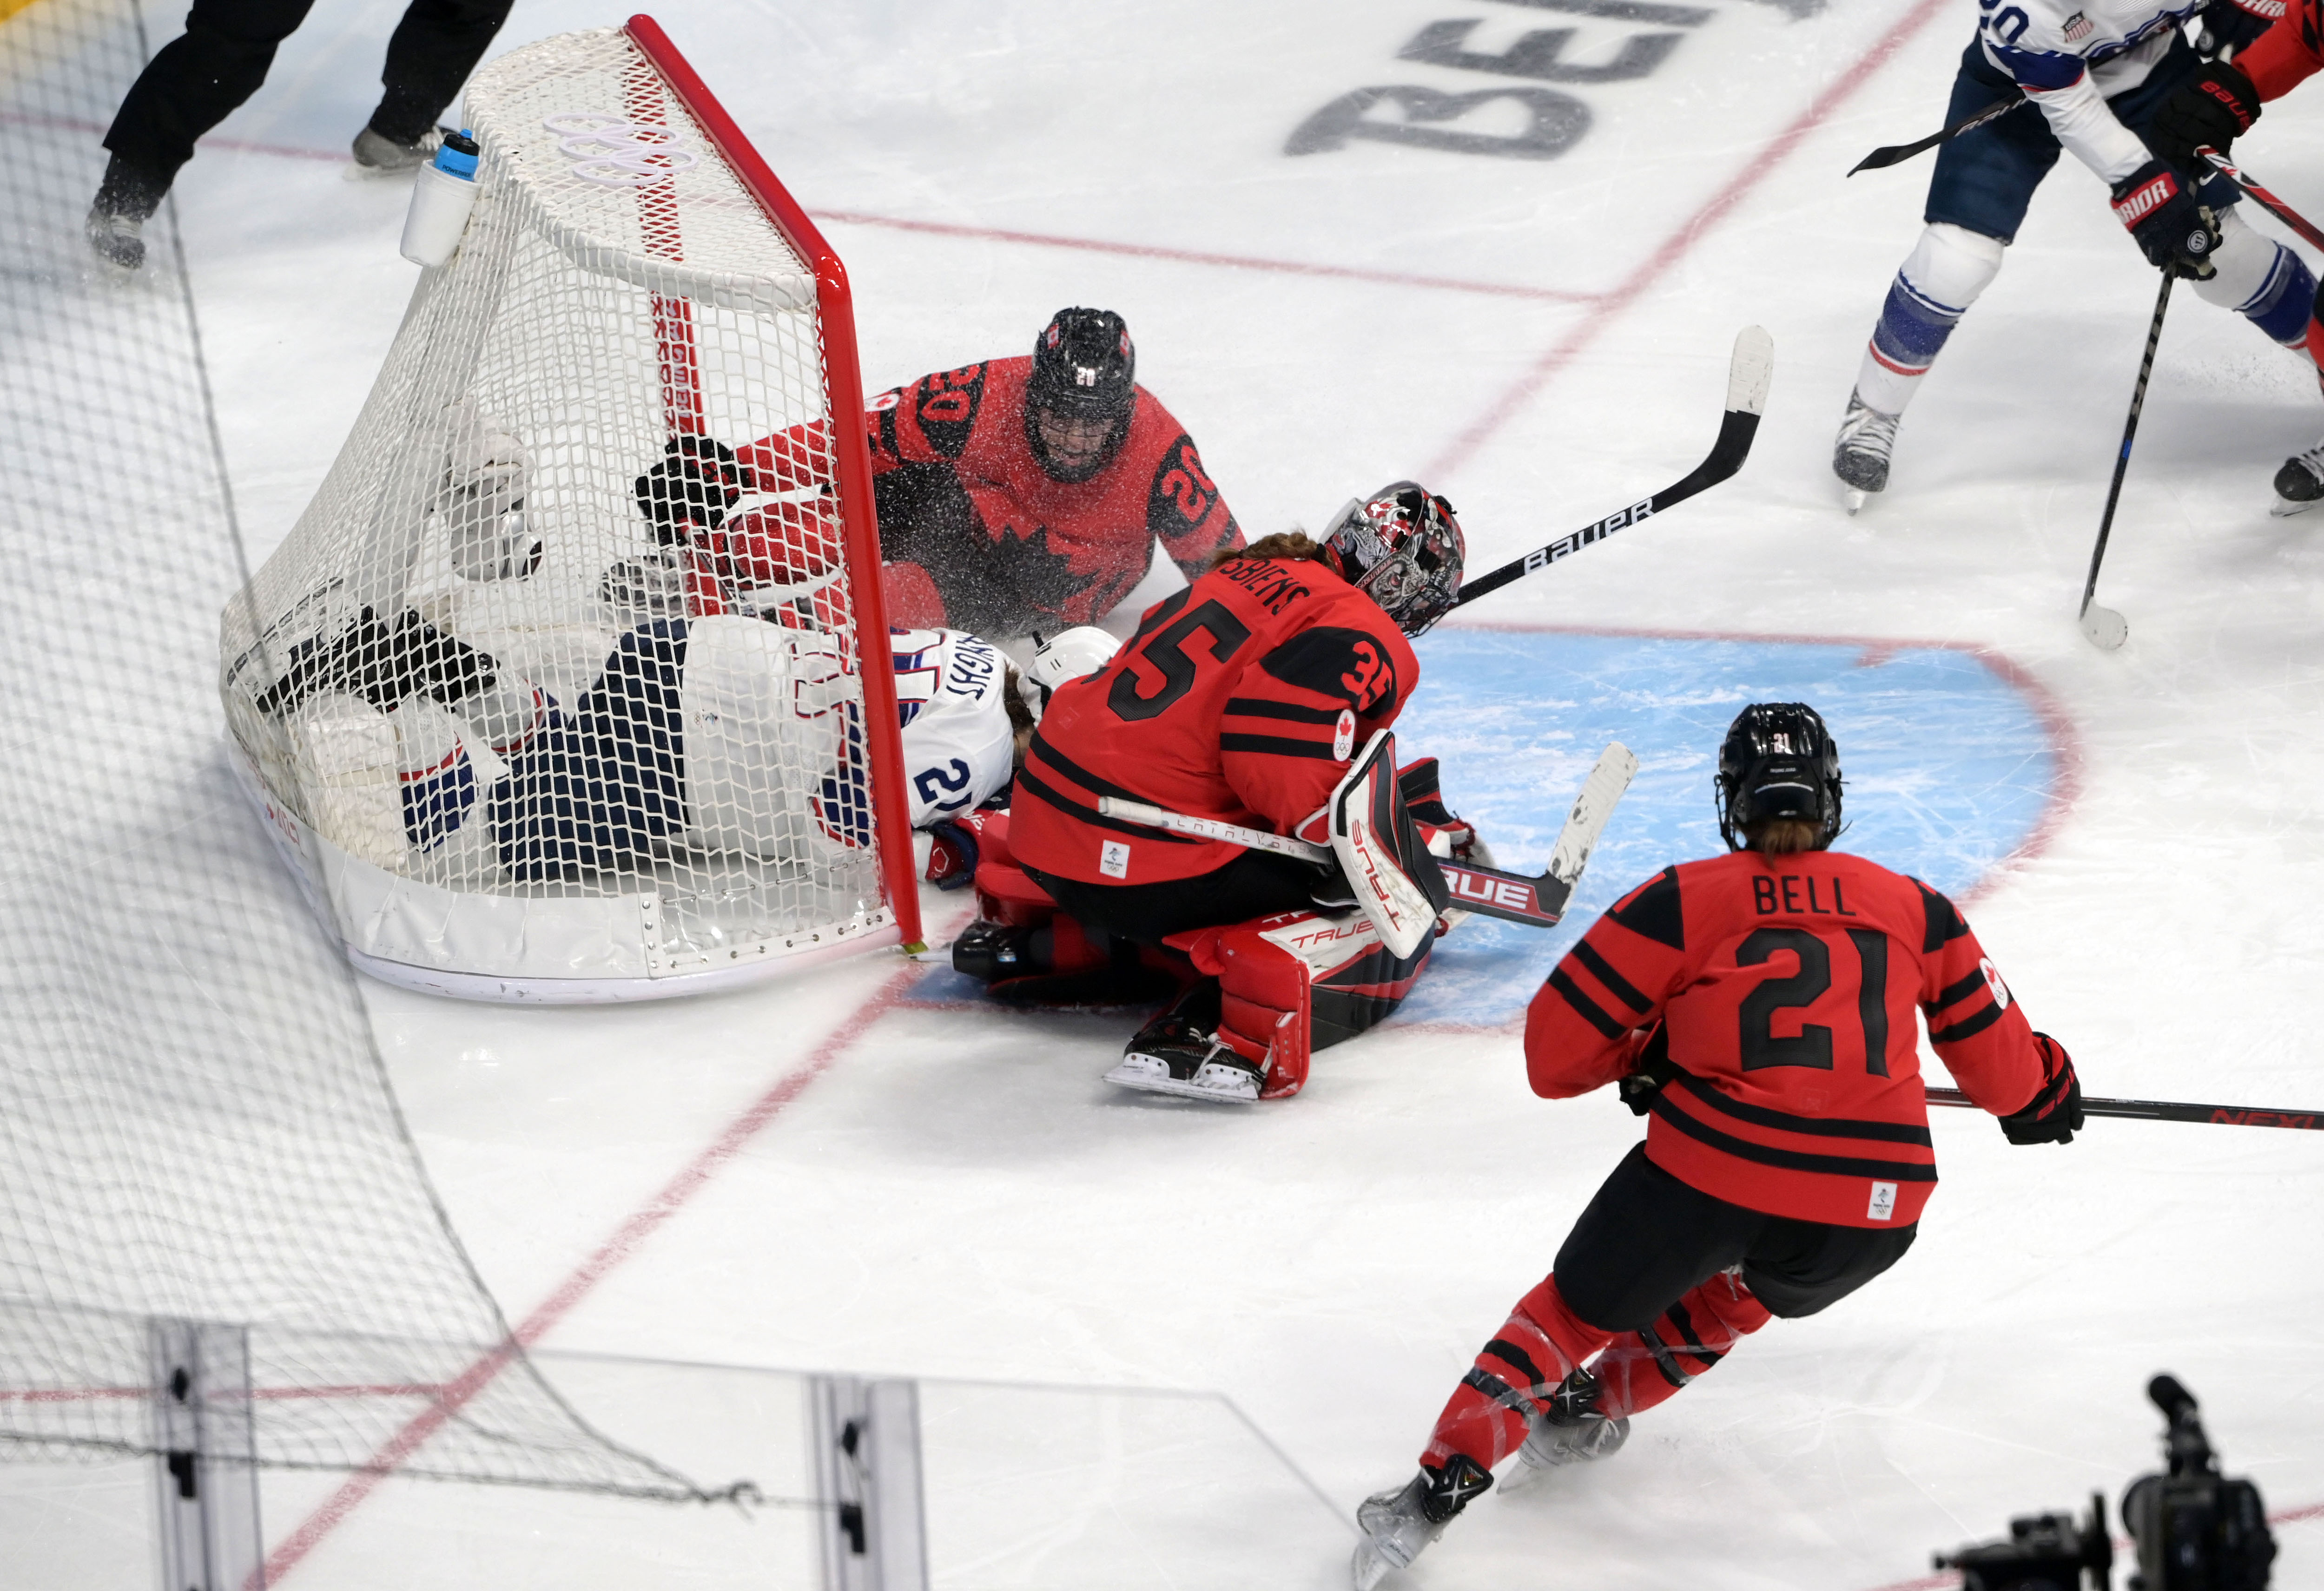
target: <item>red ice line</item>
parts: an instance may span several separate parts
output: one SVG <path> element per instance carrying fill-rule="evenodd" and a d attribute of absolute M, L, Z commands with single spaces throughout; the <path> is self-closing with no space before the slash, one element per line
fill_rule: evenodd
<path fill-rule="evenodd" d="M 304 1559 L 430 1437 L 487 1387 L 513 1359 L 518 1349 L 537 1342 L 685 1205 L 771 1120 L 798 1098 L 897 1002 L 923 970 L 914 962 L 898 970 L 795 1070 L 777 1081 L 609 1237 L 513 1330 L 511 1343 L 485 1354 L 444 1388 L 440 1399 L 408 1422 L 354 1476 L 310 1514 L 270 1553 L 263 1568 L 263 1585 L 275 1585 Z M 256 1591 L 260 1577 L 254 1574 L 245 1591 Z"/>
<path fill-rule="evenodd" d="M 1469 459 L 1606 328 L 1607 325 L 1654 285 L 1692 249 L 1702 235 L 1733 210 L 1840 106 L 1849 98 L 1934 16 L 1949 6 L 1950 0 L 1921 0 L 1787 127 L 1755 154 L 1737 178 L 1726 184 L 1671 234 L 1640 268 L 1614 290 L 1599 297 L 1583 321 L 1550 349 L 1477 420 L 1453 440 L 1424 474 L 1432 481 L 1450 474 Z"/>

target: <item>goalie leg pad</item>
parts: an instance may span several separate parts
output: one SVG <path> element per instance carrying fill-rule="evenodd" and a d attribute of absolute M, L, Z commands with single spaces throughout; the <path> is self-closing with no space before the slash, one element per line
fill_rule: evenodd
<path fill-rule="evenodd" d="M 1305 1085 L 1313 1052 L 1346 1040 L 1377 1024 L 1396 1009 L 1425 967 L 1433 943 L 1433 927 L 1414 952 L 1398 958 L 1384 944 L 1370 920 L 1360 915 L 1332 917 L 1314 913 L 1287 913 L 1239 924 L 1173 935 L 1165 943 L 1187 953 L 1198 970 L 1219 978 L 1222 1005 L 1217 1035 L 1243 1057 L 1264 1067 L 1263 1099 L 1287 1098 Z"/>
<path fill-rule="evenodd" d="M 1400 960 L 1425 949 L 1439 917 L 1450 901 L 1450 889 L 1407 806 L 1395 770 L 1393 733 L 1386 730 L 1377 732 L 1333 792 L 1327 805 L 1332 848 L 1363 912 L 1389 952 Z"/>

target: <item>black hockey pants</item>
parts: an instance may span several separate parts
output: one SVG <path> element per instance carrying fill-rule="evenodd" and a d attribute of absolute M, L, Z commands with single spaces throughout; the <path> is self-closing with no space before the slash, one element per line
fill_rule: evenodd
<path fill-rule="evenodd" d="M 314 0 L 194 0 L 183 34 L 159 51 L 127 93 L 103 142 L 105 147 L 164 189 L 193 154 L 195 142 L 248 99 L 264 81 L 278 46 L 304 22 Z M 371 122 L 374 130 L 397 143 L 410 143 L 423 134 L 456 94 L 504 21 L 513 0 L 413 0 L 390 41 L 383 75 L 384 96 Z"/>
<path fill-rule="evenodd" d="M 1613 1333 L 1649 1328 L 1673 1302 L 1723 1270 L 1740 1265 L 1745 1285 L 1774 1316 L 1789 1318 L 1813 1314 L 1845 1297 L 1894 1265 L 1912 1245 L 1916 1228 L 1867 1228 L 1805 1221 L 1753 1211 L 1703 1193 L 1647 1160 L 1642 1142 L 1617 1166 L 1577 1222 L 1556 1256 L 1554 1272 L 1559 1295 L 1582 1322 Z"/>

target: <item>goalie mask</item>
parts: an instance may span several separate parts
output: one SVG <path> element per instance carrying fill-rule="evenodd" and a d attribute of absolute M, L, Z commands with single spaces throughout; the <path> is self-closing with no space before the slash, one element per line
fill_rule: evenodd
<path fill-rule="evenodd" d="M 1817 850 L 1829 846 L 1840 829 L 1842 777 L 1837 748 L 1821 717 L 1805 704 L 1755 704 L 1745 708 L 1732 722 L 1722 742 L 1716 781 L 1716 800 L 1720 832 L 1732 851 L 1746 848 L 1745 831 L 1756 822 L 1772 819 L 1796 819 L 1817 826 Z"/>
<path fill-rule="evenodd" d="M 1351 584 L 1370 596 L 1408 637 L 1422 633 L 1456 604 L 1465 560 L 1465 541 L 1449 502 L 1413 483 L 1400 480 L 1363 499 L 1352 500 L 1335 516 L 1324 538 L 1323 562 Z"/>

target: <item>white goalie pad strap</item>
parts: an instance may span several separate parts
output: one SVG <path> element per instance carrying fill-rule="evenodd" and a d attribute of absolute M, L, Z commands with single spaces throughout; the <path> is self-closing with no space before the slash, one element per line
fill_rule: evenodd
<path fill-rule="evenodd" d="M 834 638 L 797 631 L 736 616 L 710 616 L 691 621 L 681 697 L 690 842 L 706 850 L 733 851 L 770 860 L 823 854 L 843 848 L 816 823 L 808 797 L 838 764 L 852 685 Z"/>
<path fill-rule="evenodd" d="M 1332 847 L 1365 915 L 1378 931 L 1382 943 L 1399 959 L 1411 955 L 1426 940 L 1446 897 L 1443 878 L 1417 837 L 1397 786 L 1393 733 L 1386 729 L 1377 731 L 1333 794 L 1330 803 Z"/>

